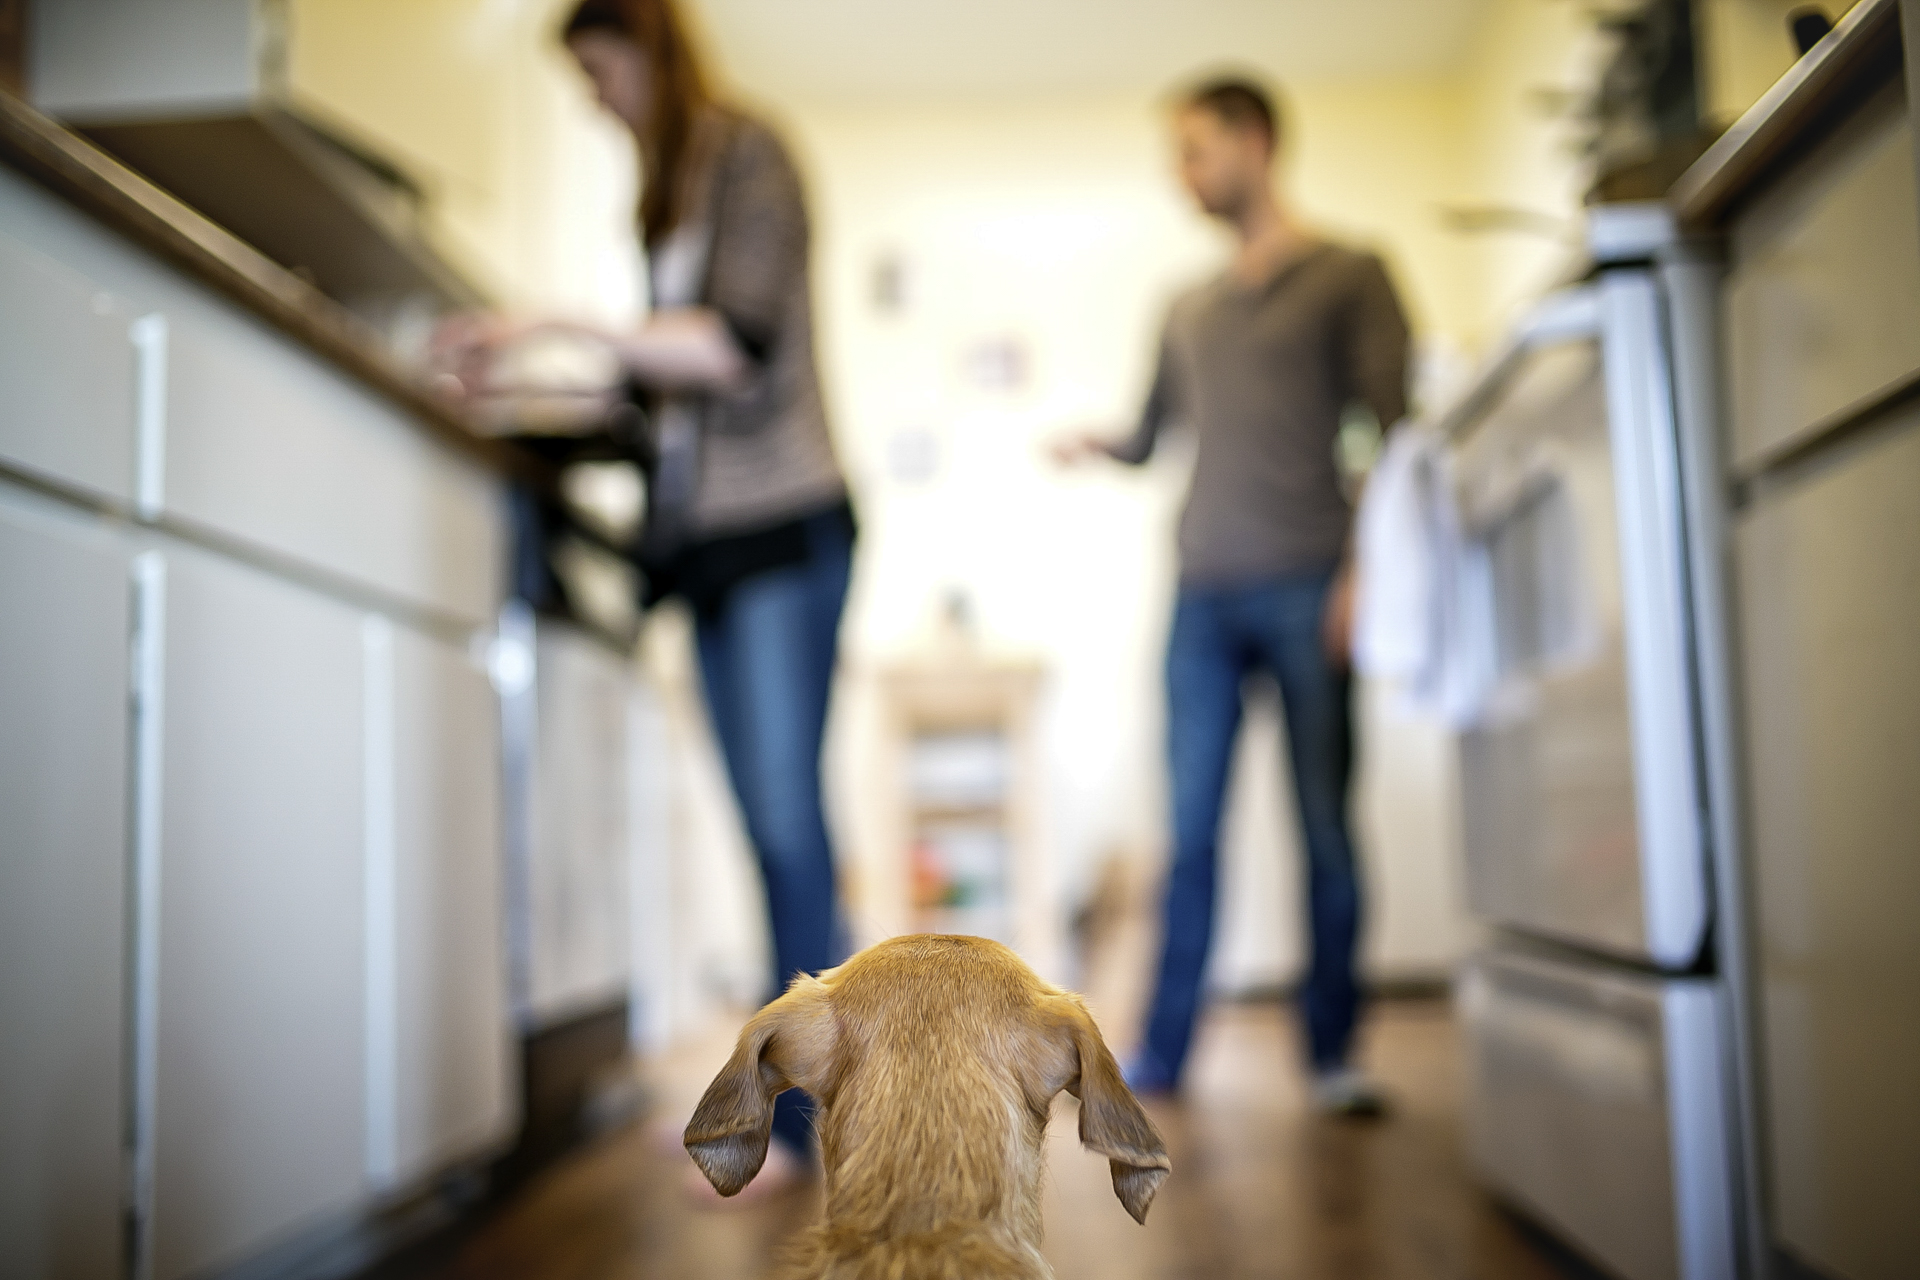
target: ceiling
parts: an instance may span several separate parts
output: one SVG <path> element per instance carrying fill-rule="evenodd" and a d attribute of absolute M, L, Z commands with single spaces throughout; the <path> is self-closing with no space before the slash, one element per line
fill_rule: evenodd
<path fill-rule="evenodd" d="M 1461 58 L 1490 0 L 965 0 L 688 0 L 728 77 L 755 96 L 823 104 L 870 105 L 1111 94 L 1151 95 L 1205 68 L 1234 64 L 1282 81 L 1444 74 Z"/>

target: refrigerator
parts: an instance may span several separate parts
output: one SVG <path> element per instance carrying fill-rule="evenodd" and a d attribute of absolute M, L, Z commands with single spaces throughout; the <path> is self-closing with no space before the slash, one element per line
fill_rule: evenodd
<path fill-rule="evenodd" d="M 1468 901 L 1491 941 L 1466 964 L 1458 993 L 1468 1062 L 1470 1158 L 1484 1185 L 1608 1273 L 1630 1280 L 1716 1280 L 1738 1274 L 1736 1207 L 1743 1197 L 1736 1001 L 1718 947 L 1725 922 L 1711 869 L 1718 669 L 1703 649 L 1720 620 L 1702 606 L 1689 491 L 1692 443 L 1682 429 L 1688 363 L 1711 319 L 1711 273 L 1691 273 L 1663 210 L 1632 205 L 1592 211 L 1589 270 L 1538 303 L 1442 423 L 1462 531 L 1484 568 L 1479 604 L 1493 639 L 1492 673 L 1478 712 L 1459 733 Z"/>

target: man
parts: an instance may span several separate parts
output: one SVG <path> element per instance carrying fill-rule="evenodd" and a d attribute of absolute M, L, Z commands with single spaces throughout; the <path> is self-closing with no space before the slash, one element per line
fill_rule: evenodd
<path fill-rule="evenodd" d="M 1337 1114 L 1376 1114 L 1382 1098 L 1348 1058 L 1361 997 L 1353 968 L 1362 896 L 1347 818 L 1354 739 L 1347 654 L 1352 582 L 1346 559 L 1351 513 L 1334 456 L 1335 437 L 1347 408 L 1364 404 L 1386 428 L 1405 415 L 1408 327 L 1380 260 L 1320 239 L 1300 224 L 1276 192 L 1273 169 L 1282 134 L 1270 97 L 1253 82 L 1220 79 L 1186 94 L 1174 116 L 1181 177 L 1202 210 L 1234 230 L 1238 249 L 1225 272 L 1176 299 L 1166 323 L 1156 376 L 1138 430 L 1123 442 L 1081 435 L 1054 446 L 1062 463 L 1102 455 L 1135 465 L 1147 460 L 1162 429 L 1178 419 L 1197 433 L 1196 469 L 1179 528 L 1180 581 L 1167 662 L 1174 854 L 1166 891 L 1164 952 L 1143 1044 L 1127 1075 L 1138 1092 L 1176 1089 L 1191 1041 L 1211 939 L 1217 879 L 1217 834 L 1248 674 L 1264 669 L 1279 684 L 1306 853 L 1311 946 L 1300 1002 L 1317 1106 Z"/>

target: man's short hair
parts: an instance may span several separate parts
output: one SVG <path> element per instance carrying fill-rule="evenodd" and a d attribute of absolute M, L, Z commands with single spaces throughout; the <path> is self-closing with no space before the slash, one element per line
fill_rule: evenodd
<path fill-rule="evenodd" d="M 1280 116 L 1271 92 L 1257 81 L 1237 76 L 1211 78 L 1190 88 L 1179 99 L 1182 109 L 1207 111 L 1229 127 L 1240 130 L 1258 130 L 1266 137 L 1270 150 L 1277 150 L 1282 137 Z"/>

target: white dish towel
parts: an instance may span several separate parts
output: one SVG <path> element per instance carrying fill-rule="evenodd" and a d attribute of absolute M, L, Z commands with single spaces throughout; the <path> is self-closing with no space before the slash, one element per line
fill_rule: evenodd
<path fill-rule="evenodd" d="M 1357 584 L 1353 661 L 1360 674 L 1397 685 L 1403 709 L 1463 729 L 1477 722 L 1495 682 L 1497 661 L 1489 563 L 1484 545 L 1464 533 L 1455 494 L 1452 461 L 1443 438 L 1430 427 L 1409 423 L 1393 431 L 1368 481 L 1356 522 Z"/>

